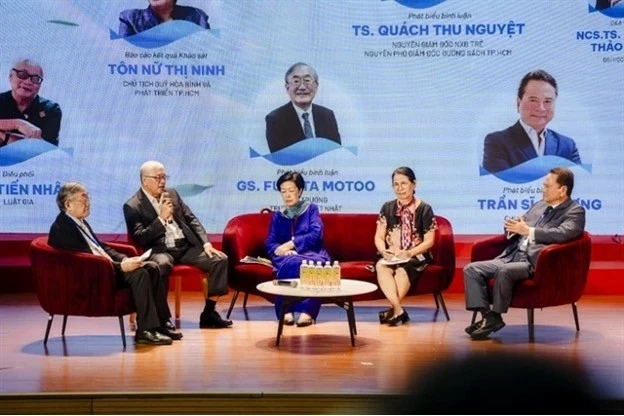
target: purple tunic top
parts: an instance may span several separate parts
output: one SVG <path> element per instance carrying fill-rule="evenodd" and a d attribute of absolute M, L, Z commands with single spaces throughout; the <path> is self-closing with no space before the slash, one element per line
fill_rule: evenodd
<path fill-rule="evenodd" d="M 266 243 L 267 252 L 276 270 L 276 278 L 299 278 L 299 269 L 303 260 L 321 261 L 323 264 L 331 259 L 323 246 L 323 226 L 318 207 L 311 203 L 303 208 L 301 212 L 292 219 L 288 218 L 283 212 L 275 212 L 271 220 L 270 228 Z M 295 250 L 298 254 L 289 256 L 278 256 L 274 253 L 276 248 L 290 239 L 294 240 Z"/>

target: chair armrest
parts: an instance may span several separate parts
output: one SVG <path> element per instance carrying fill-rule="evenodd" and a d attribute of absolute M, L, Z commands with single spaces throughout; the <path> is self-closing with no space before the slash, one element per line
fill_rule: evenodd
<path fill-rule="evenodd" d="M 106 242 L 107 245 L 119 252 L 129 257 L 133 257 L 138 255 L 138 251 L 137 250 L 134 246 L 127 244 L 112 242 Z"/>
<path fill-rule="evenodd" d="M 92 316 L 98 316 L 98 306 L 106 299 L 114 297 L 116 286 L 115 271 L 112 263 L 107 258 L 86 253 L 50 249 L 52 250 L 35 250 L 31 251 L 32 259 L 32 268 L 36 283 L 38 297 L 42 307 L 49 313 Z"/>
<path fill-rule="evenodd" d="M 471 255 L 471 262 L 490 260 L 494 258 L 503 252 L 509 242 L 504 235 L 498 235 L 496 236 L 490 237 L 476 241 L 472 246 Z"/>
<path fill-rule="evenodd" d="M 533 279 L 540 288 L 543 296 L 548 296 L 548 300 L 543 299 L 543 303 L 547 301 L 551 304 L 563 304 L 575 302 L 580 298 L 586 285 L 591 255 L 591 240 L 588 233 L 584 233 L 580 238 L 564 243 L 551 244 L 545 247 L 539 253 Z"/>

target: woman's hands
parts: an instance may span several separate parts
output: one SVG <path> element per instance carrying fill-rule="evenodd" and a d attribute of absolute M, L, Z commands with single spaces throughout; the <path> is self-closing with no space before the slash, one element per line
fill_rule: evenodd
<path fill-rule="evenodd" d="M 294 246 L 294 242 L 292 240 L 282 244 L 275 249 L 274 253 L 278 256 L 296 255 L 297 253 Z"/>

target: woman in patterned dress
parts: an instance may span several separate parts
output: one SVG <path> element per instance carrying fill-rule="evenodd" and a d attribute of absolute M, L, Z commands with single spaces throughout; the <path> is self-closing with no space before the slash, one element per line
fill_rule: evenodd
<path fill-rule="evenodd" d="M 379 256 L 375 265 L 379 286 L 391 305 L 389 309 L 379 313 L 380 324 L 386 323 L 390 326 L 396 326 L 409 321 L 409 316 L 406 310 L 401 306 L 401 302 L 408 292 L 411 286 L 416 284 L 423 270 L 432 260 L 430 249 L 434 243 L 436 224 L 433 211 L 430 205 L 415 196 L 415 191 L 417 183 L 415 175 L 412 169 L 408 167 L 399 167 L 392 173 L 392 185 L 397 199 L 386 202 L 382 207 L 378 218 L 374 242 Z"/>

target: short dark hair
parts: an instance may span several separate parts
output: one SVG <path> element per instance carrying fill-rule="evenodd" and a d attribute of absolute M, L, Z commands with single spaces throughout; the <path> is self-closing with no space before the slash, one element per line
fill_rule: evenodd
<path fill-rule="evenodd" d="M 526 87 L 529 81 L 534 80 L 539 81 L 543 81 L 549 83 L 555 90 L 555 94 L 558 95 L 558 87 L 555 78 L 544 70 L 539 69 L 531 71 L 524 76 L 521 81 L 518 90 L 518 98 L 521 100 L 525 92 Z"/>
<path fill-rule="evenodd" d="M 278 178 L 277 183 L 278 190 L 284 182 L 291 181 L 295 183 L 296 187 L 300 190 L 304 190 L 305 182 L 303 176 L 299 172 L 293 171 L 287 171 Z"/>
<path fill-rule="evenodd" d="M 556 182 L 561 186 L 567 186 L 567 196 L 570 197 L 574 186 L 574 173 L 570 169 L 563 167 L 555 167 L 548 172 L 556 176 Z"/>
<path fill-rule="evenodd" d="M 72 198 L 74 195 L 80 192 L 86 191 L 85 186 L 78 182 L 68 182 L 62 185 L 56 199 L 57 204 L 61 212 L 66 212 L 65 203 Z"/>
<path fill-rule="evenodd" d="M 303 62 L 298 62 L 294 64 L 286 71 L 285 76 L 285 82 L 288 83 L 288 78 L 297 68 L 305 66 L 305 67 L 309 67 L 312 71 L 314 76 L 314 80 L 318 83 L 318 75 L 315 69 L 310 65 Z"/>
<path fill-rule="evenodd" d="M 416 182 L 416 177 L 414 172 L 410 167 L 404 166 L 402 166 L 395 169 L 392 174 L 392 180 L 394 180 L 395 175 L 400 174 L 405 176 L 408 177 L 411 182 Z"/>

